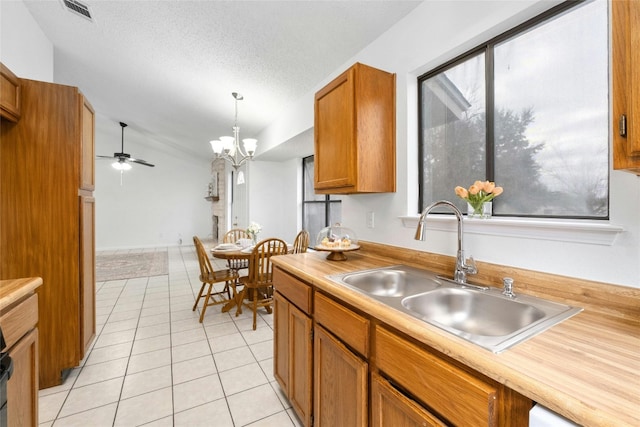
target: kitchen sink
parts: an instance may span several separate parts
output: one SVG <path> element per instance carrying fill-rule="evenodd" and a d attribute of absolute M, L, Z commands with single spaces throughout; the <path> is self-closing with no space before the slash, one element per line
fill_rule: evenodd
<path fill-rule="evenodd" d="M 487 288 L 483 289 L 461 286 L 452 281 L 439 278 L 435 273 L 401 265 L 328 276 L 329 279 L 363 293 L 395 309 L 415 317 L 495 353 L 499 353 L 527 339 L 532 337 L 582 311 L 582 309 L 518 293 L 514 297 L 504 296 L 499 288 Z"/>
<path fill-rule="evenodd" d="M 439 286 L 439 282 L 435 280 L 436 276 L 425 275 L 423 271 L 406 266 L 395 266 L 395 267 L 367 270 L 343 275 L 339 275 L 343 283 L 351 287 L 369 294 L 381 297 L 400 297 L 417 294 L 426 291 L 435 289 Z"/>

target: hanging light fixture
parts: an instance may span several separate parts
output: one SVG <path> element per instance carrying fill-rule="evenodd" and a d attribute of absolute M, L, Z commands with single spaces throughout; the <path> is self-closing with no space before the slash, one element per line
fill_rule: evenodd
<path fill-rule="evenodd" d="M 233 91 L 232 95 L 235 99 L 235 119 L 233 129 L 233 136 L 223 136 L 216 140 L 209 141 L 217 160 L 221 158 L 229 162 L 233 167 L 236 170 L 245 163 L 252 158 L 255 153 L 257 144 L 257 140 L 252 138 L 243 139 L 244 150 L 240 147 L 239 138 L 239 128 L 237 123 L 238 107 L 238 101 L 243 100 L 243 95 Z"/>

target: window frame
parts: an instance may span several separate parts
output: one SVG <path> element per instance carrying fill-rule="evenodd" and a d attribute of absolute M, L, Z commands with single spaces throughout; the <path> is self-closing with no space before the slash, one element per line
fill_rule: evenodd
<path fill-rule="evenodd" d="M 325 194 L 322 200 L 307 200 L 305 196 L 306 194 L 306 178 L 307 174 L 306 171 L 308 159 L 313 158 L 315 168 L 315 159 L 313 154 L 302 158 L 302 194 L 301 203 L 302 207 L 301 211 L 302 217 L 302 228 L 308 230 L 307 225 L 305 222 L 306 214 L 306 206 L 311 205 L 324 205 L 324 227 L 330 226 L 331 210 L 331 204 L 337 204 L 341 207 L 341 200 L 331 199 L 331 194 Z M 309 247 L 313 249 L 315 245 L 315 236 L 311 236 Z"/>
<path fill-rule="evenodd" d="M 425 169 L 423 161 L 425 155 L 424 130 L 422 125 L 423 109 L 423 93 L 422 86 L 423 82 L 439 74 L 480 54 L 485 54 L 485 113 L 486 117 L 485 166 L 486 175 L 484 180 L 495 181 L 495 114 L 495 97 L 494 50 L 497 45 L 549 21 L 551 19 L 589 2 L 591 0 L 567 0 L 508 30 L 432 69 L 418 76 L 417 80 L 418 146 L 418 214 L 426 207 L 424 197 L 423 184 L 425 177 Z M 611 215 L 610 186 L 611 172 L 609 166 L 607 176 L 607 215 L 602 217 L 586 216 L 555 216 L 512 214 L 507 215 L 494 212 L 493 216 L 505 218 L 515 218 L 543 220 L 581 220 L 608 221 Z M 611 121 L 609 121 L 607 152 L 609 165 L 611 158 Z M 608 15 L 611 7 L 607 5 Z M 453 214 L 448 212 L 442 214 Z M 610 27 L 608 33 L 610 37 Z"/>

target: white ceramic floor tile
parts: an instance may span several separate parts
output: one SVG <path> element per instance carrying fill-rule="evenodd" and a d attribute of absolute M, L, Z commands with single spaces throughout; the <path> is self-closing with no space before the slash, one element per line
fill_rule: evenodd
<path fill-rule="evenodd" d="M 294 426 L 293 422 L 286 411 L 283 411 L 270 416 L 257 421 L 248 425 L 250 427 L 277 427 Z"/>
<path fill-rule="evenodd" d="M 254 363 L 219 373 L 226 397 L 269 382 L 264 374 L 258 363 Z"/>
<path fill-rule="evenodd" d="M 170 365 L 158 368 L 145 370 L 140 372 L 128 375 L 125 377 L 122 391 L 121 399 L 125 399 L 153 391 L 169 387 L 172 385 L 172 375 Z"/>
<path fill-rule="evenodd" d="M 210 346 L 214 354 L 220 352 L 244 346 L 247 346 L 243 336 L 238 332 L 237 333 L 216 337 L 209 339 Z"/>
<path fill-rule="evenodd" d="M 99 348 L 133 341 L 135 333 L 135 329 L 131 329 L 129 330 L 110 333 L 103 333 L 98 337 L 94 346 L 95 348 Z"/>
<path fill-rule="evenodd" d="M 127 368 L 128 360 L 127 358 L 122 358 L 83 367 L 73 387 L 80 387 L 119 377 L 123 377 Z"/>
<path fill-rule="evenodd" d="M 88 426 L 95 427 L 109 427 L 113 426 L 117 405 L 115 402 L 107 405 L 75 414 L 67 417 L 59 418 L 55 421 L 55 427 L 84 427 Z"/>
<path fill-rule="evenodd" d="M 126 343 L 118 344 L 94 349 L 90 352 L 85 365 L 90 365 L 120 358 L 128 358 L 131 352 L 133 342 L 128 342 Z"/>
<path fill-rule="evenodd" d="M 173 380 L 173 384 L 179 384 L 188 381 L 218 373 L 212 356 L 208 355 L 199 358 L 187 360 L 182 362 L 174 363 L 172 366 Z"/>
<path fill-rule="evenodd" d="M 180 384 L 174 385 L 173 389 L 174 397 L 174 408 L 175 412 L 180 412 L 224 397 L 224 393 L 220 383 L 219 376 L 215 374 L 209 376 L 200 378 Z"/>
<path fill-rule="evenodd" d="M 145 316 L 141 315 L 139 321 L 138 327 L 144 327 L 158 324 L 162 323 L 166 323 L 170 322 L 171 318 L 170 314 L 168 313 L 164 313 L 158 314 Z"/>
<path fill-rule="evenodd" d="M 227 399 L 235 425 L 240 426 L 244 426 L 256 421 L 260 420 L 284 410 L 284 408 L 280 402 L 274 391 L 269 384 L 265 384 L 228 397 Z M 251 402 L 250 406 L 247 402 Z"/>
<path fill-rule="evenodd" d="M 257 361 L 261 361 L 273 357 L 274 346 L 272 338 L 271 340 L 260 342 L 249 346 Z"/>
<path fill-rule="evenodd" d="M 69 393 L 69 390 L 51 394 L 45 396 L 39 395 L 38 418 L 39 422 L 53 421 L 57 416 L 63 404 Z"/>
<path fill-rule="evenodd" d="M 204 328 L 199 328 L 197 329 L 191 329 L 184 331 L 173 333 L 172 332 L 171 339 L 172 346 L 177 346 L 194 342 L 202 341 L 207 339 Z"/>
<path fill-rule="evenodd" d="M 218 400 L 201 405 L 185 411 L 174 414 L 174 423 L 175 427 L 214 426 L 217 427 L 233 427 L 234 425 L 225 399 L 218 399 Z"/>
<path fill-rule="evenodd" d="M 249 345 L 273 339 L 273 332 L 272 328 L 268 326 L 264 326 L 255 330 L 243 331 L 241 332 L 246 341 Z"/>
<path fill-rule="evenodd" d="M 123 377 L 114 379 L 82 387 L 74 388 L 69 392 L 69 395 L 63 406 L 59 416 L 63 417 L 103 406 L 112 403 L 117 402 L 119 398 L 123 380 Z"/>
<path fill-rule="evenodd" d="M 140 339 L 136 339 L 133 345 L 132 352 L 133 355 L 141 354 L 147 352 L 154 351 L 162 349 L 169 348 L 171 345 L 170 335 L 167 334 L 150 338 Z"/>
<path fill-rule="evenodd" d="M 251 351 L 248 347 L 245 346 L 215 354 L 214 357 L 218 371 L 221 372 L 246 365 L 257 362 Z"/>
<path fill-rule="evenodd" d="M 96 321 L 98 338 L 83 360 L 84 367 L 74 369 L 62 385 L 39 391 L 40 427 L 138 425 L 143 424 L 148 427 L 195 426 L 240 426 L 252 423 L 256 426 L 281 426 L 300 425 L 292 414 L 289 404 L 273 377 L 273 316 L 261 310 L 258 317 L 258 330 L 252 331 L 252 312 L 245 307 L 243 313 L 236 317 L 234 313 L 221 313 L 220 306 L 209 307 L 203 323 L 199 323 L 199 310 L 191 311 L 200 284 L 198 280 L 199 267 L 193 246 L 160 248 L 169 252 L 169 275 L 102 282 L 96 284 L 98 313 Z M 80 386 L 113 375 L 119 375 L 126 360 L 126 376 Z M 254 413 L 246 399 L 256 400 L 259 406 L 270 408 Z M 157 250 L 150 248 L 123 253 L 136 253 Z M 234 419 L 229 409 L 230 401 L 234 406 Z M 226 266 L 225 261 L 219 261 L 221 268 Z M 226 371 L 217 373 L 221 367 Z"/>
<path fill-rule="evenodd" d="M 211 351 L 207 340 L 172 347 L 172 359 L 174 363 L 180 362 L 192 359 L 211 354 Z"/>
<path fill-rule="evenodd" d="M 121 426 L 128 427 L 136 425 L 140 425 L 167 417 L 173 413 L 172 404 L 172 391 L 171 386 L 163 389 L 144 394 L 127 399 L 121 400 L 118 406 L 114 426 Z"/>
<path fill-rule="evenodd" d="M 129 364 L 127 370 L 128 375 L 140 372 L 147 370 L 165 366 L 169 367 L 171 364 L 171 349 L 168 348 L 163 349 L 131 356 L 129 360 Z"/>
<path fill-rule="evenodd" d="M 171 329 L 170 327 L 170 323 L 166 322 L 167 323 L 163 323 L 155 324 L 150 326 L 138 327 L 135 335 L 135 339 L 137 340 L 156 337 L 169 334 Z"/>

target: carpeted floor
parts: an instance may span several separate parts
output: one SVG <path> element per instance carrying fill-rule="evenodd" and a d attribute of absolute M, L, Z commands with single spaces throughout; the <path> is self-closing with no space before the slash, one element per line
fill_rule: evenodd
<path fill-rule="evenodd" d="M 118 254 L 96 254 L 96 282 L 125 279 L 148 276 L 155 276 L 168 274 L 168 255 L 167 251 L 159 251 L 155 252 L 126 253 Z"/>

